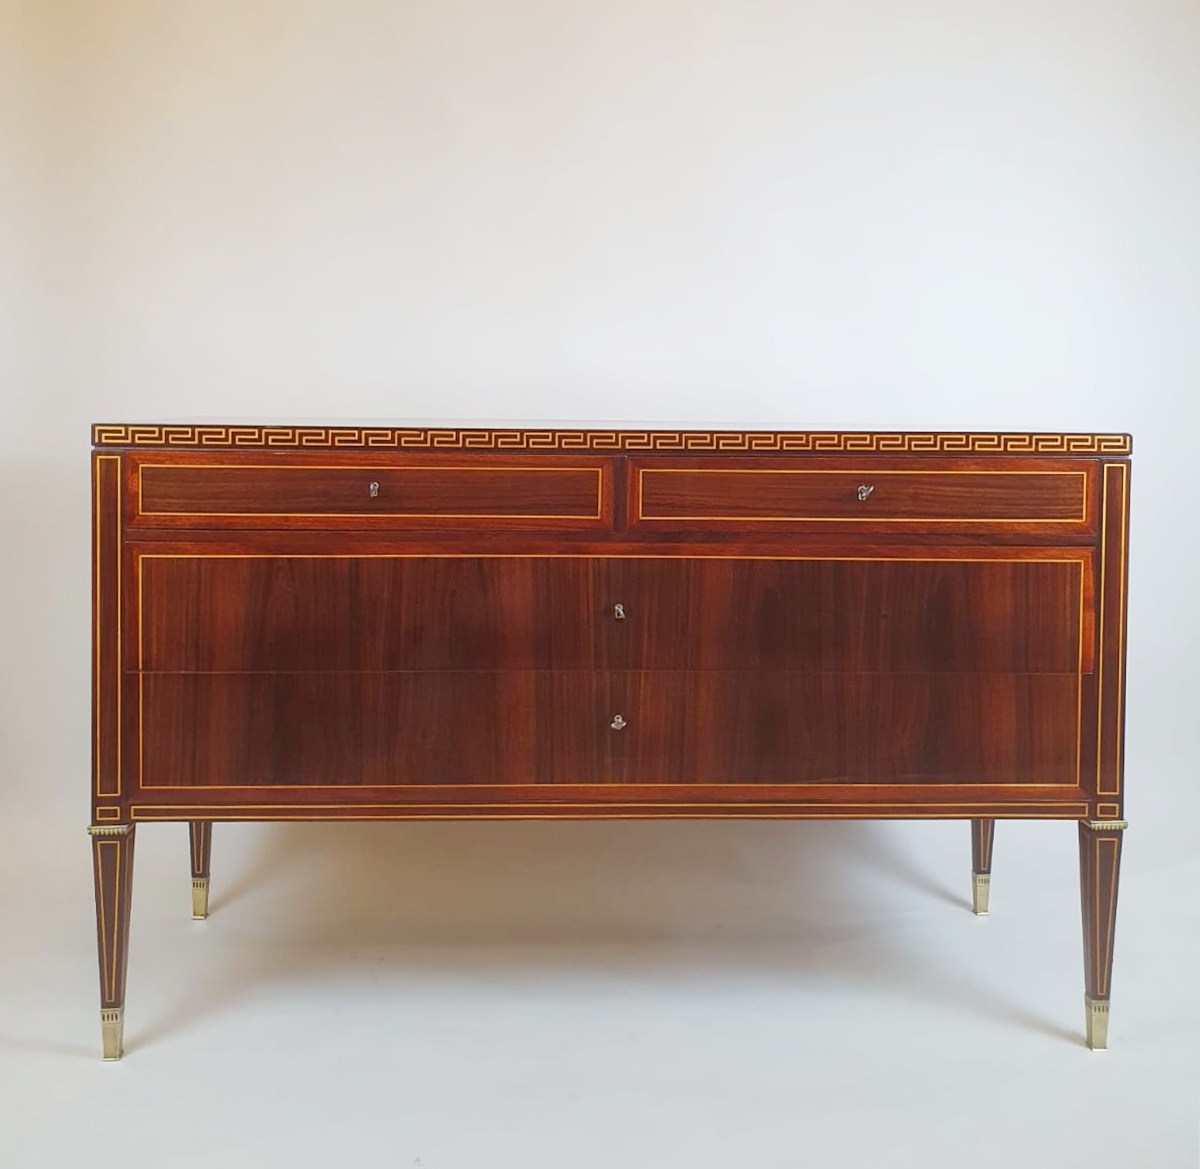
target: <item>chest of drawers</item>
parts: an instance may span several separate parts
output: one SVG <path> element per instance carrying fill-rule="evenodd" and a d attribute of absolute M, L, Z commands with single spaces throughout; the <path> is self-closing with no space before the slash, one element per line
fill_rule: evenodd
<path fill-rule="evenodd" d="M 1123 435 L 550 431 L 226 426 L 97 425 L 93 430 L 94 692 L 93 843 L 105 1057 L 120 1057 L 135 833 L 140 822 L 189 822 L 194 915 L 206 916 L 212 825 L 222 820 L 520 818 L 957 818 L 971 823 L 974 909 L 987 912 L 994 820 L 1020 816 L 1079 822 L 1088 1044 L 1105 1046 L 1123 804 L 1122 743 L 1130 439 Z"/>

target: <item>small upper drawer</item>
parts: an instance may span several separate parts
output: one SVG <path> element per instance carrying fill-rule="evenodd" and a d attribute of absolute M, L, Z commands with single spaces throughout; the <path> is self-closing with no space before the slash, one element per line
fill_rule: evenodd
<path fill-rule="evenodd" d="M 1087 460 L 999 459 L 983 462 L 953 459 L 723 458 L 639 458 L 630 460 L 629 511 L 631 526 L 654 529 L 713 527 L 728 530 L 819 529 L 840 526 L 856 530 L 918 529 L 926 525 L 938 531 L 994 532 L 1003 526 L 1026 533 L 1090 533 L 1096 531 L 1096 463 Z"/>
<path fill-rule="evenodd" d="M 268 528 L 610 528 L 612 523 L 612 477 L 610 460 L 597 457 L 499 457 L 360 455 L 349 457 L 292 453 L 272 461 L 260 455 L 179 455 L 148 453 L 128 455 L 128 521 L 133 527 Z"/>

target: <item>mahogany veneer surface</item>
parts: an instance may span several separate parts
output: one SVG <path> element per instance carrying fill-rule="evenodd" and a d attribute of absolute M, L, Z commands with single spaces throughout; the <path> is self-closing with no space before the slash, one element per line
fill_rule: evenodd
<path fill-rule="evenodd" d="M 630 486 L 635 524 L 659 528 L 677 521 L 733 529 L 764 525 L 788 529 L 837 523 L 875 530 L 897 525 L 984 532 L 1003 523 L 1031 531 L 1043 526 L 1047 532 L 1094 531 L 1095 468 L 1072 460 L 1041 459 L 1035 468 L 1020 460 L 995 459 L 989 467 L 961 459 L 877 459 L 869 463 L 847 459 L 743 458 L 672 459 L 660 457 L 629 460 Z"/>
<path fill-rule="evenodd" d="M 202 461 L 188 455 L 164 452 L 128 455 L 129 524 L 144 527 L 307 527 L 317 529 L 370 526 L 423 528 L 445 522 L 455 527 L 604 528 L 611 527 L 612 489 L 610 460 L 582 456 L 553 460 L 516 456 L 484 460 L 432 455 L 396 457 L 297 454 L 273 462 L 258 455 L 210 455 Z"/>
<path fill-rule="evenodd" d="M 139 561 L 138 665 L 146 672 L 493 670 L 552 669 L 694 669 L 1071 673 L 1091 668 L 1092 650 L 1085 640 L 1090 559 L 962 561 L 954 550 L 922 550 L 911 560 L 548 556 L 242 556 L 146 553 Z"/>
<path fill-rule="evenodd" d="M 124 823 L 176 809 L 181 819 L 292 816 L 319 801 L 327 815 L 515 815 L 632 814 L 825 814 L 845 796 L 847 816 L 895 804 L 897 814 L 943 816 L 1040 809 L 1050 816 L 1119 811 L 1129 439 L 1113 435 L 848 435 L 631 432 L 446 431 L 150 427 L 96 427 L 96 816 Z"/>

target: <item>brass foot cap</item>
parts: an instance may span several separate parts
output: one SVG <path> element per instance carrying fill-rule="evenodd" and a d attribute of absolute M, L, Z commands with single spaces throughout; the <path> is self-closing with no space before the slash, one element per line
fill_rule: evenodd
<path fill-rule="evenodd" d="M 976 915 L 985 916 L 989 913 L 990 874 L 984 873 L 973 873 L 973 911 Z"/>
<path fill-rule="evenodd" d="M 1106 1050 L 1108 1046 L 1109 1000 L 1095 1000 L 1085 997 L 1087 1046 L 1093 1051 Z"/>
<path fill-rule="evenodd" d="M 209 878 L 192 878 L 192 916 L 194 920 L 204 920 L 208 915 L 209 889 Z"/>
<path fill-rule="evenodd" d="M 115 1061 L 120 1059 L 123 1053 L 123 1008 L 101 1009 L 101 1020 L 103 1051 L 103 1060 L 108 1061 Z"/>

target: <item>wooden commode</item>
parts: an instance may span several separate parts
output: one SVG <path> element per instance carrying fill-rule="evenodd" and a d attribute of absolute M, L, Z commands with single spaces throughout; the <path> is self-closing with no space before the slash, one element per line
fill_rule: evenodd
<path fill-rule="evenodd" d="M 525 818 L 954 818 L 971 823 L 975 912 L 986 913 L 995 818 L 1052 818 L 1079 822 L 1088 1045 L 1105 1047 L 1123 812 L 1123 717 L 1130 446 L 1128 435 L 511 430 L 119 424 L 94 427 L 94 762 L 92 819 L 105 1058 L 121 1056 L 134 837 L 141 822 L 190 823 L 194 916 L 206 916 L 212 824 L 230 820 Z"/>

